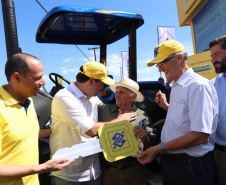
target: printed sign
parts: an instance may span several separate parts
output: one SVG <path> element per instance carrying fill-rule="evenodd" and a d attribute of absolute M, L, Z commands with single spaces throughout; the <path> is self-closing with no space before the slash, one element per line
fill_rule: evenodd
<path fill-rule="evenodd" d="M 195 72 L 204 77 L 210 80 L 217 76 L 217 73 L 216 75 L 215 70 L 213 64 L 211 62 L 211 56 L 210 50 L 202 53 L 196 54 L 188 57 L 188 66 L 192 68 L 194 71 Z"/>
<path fill-rule="evenodd" d="M 195 41 L 196 47 L 196 52 L 199 53 L 203 52 L 208 49 L 209 49 L 209 42 L 220 36 L 225 35 L 226 15 L 226 1 L 224 0 L 210 0 L 205 6 L 195 17 L 193 20 L 194 34 Z"/>

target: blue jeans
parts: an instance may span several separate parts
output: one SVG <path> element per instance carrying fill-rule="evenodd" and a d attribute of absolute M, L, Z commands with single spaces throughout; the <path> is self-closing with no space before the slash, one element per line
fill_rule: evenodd
<path fill-rule="evenodd" d="M 95 180 L 93 179 L 89 181 L 80 182 L 76 182 L 68 181 L 64 179 L 54 176 L 51 176 L 51 185 L 101 185 L 101 175 Z"/>
<path fill-rule="evenodd" d="M 213 173 L 212 160 L 210 152 L 205 155 L 201 157 L 193 157 L 191 156 L 187 159 L 175 159 L 173 160 L 168 158 L 166 154 L 162 155 L 161 158 L 162 167 L 163 185 L 213 185 Z"/>

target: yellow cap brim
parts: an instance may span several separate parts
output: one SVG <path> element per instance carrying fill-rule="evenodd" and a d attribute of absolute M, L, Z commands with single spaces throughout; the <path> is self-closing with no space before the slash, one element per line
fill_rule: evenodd
<path fill-rule="evenodd" d="M 150 67 L 160 62 L 161 62 L 167 58 L 169 56 L 162 56 L 164 57 L 160 57 L 156 58 L 153 60 L 147 63 L 147 66 Z"/>
<path fill-rule="evenodd" d="M 102 80 L 101 81 L 106 84 L 109 85 L 113 85 L 115 82 L 112 78 L 108 77 Z"/>
<path fill-rule="evenodd" d="M 154 51 L 155 59 L 147 63 L 147 66 L 153 66 L 153 65 L 163 61 L 164 60 L 171 55 L 179 52 L 184 51 L 184 48 L 182 44 L 174 40 L 169 40 L 165 41 L 160 44 L 156 47 Z"/>

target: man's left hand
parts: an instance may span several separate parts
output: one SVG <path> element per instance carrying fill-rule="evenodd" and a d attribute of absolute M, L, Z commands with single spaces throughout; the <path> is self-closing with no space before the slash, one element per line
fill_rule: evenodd
<path fill-rule="evenodd" d="M 140 139 L 141 139 L 141 140 L 143 143 L 147 141 L 148 140 L 147 135 L 143 127 L 139 126 L 136 126 L 132 129 L 134 130 L 134 134 Z"/>

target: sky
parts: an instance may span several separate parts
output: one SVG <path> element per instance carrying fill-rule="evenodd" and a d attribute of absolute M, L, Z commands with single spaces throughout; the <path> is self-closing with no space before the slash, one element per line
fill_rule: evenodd
<path fill-rule="evenodd" d="M 141 0 L 137 1 L 133 0 L 64 0 L 39 0 L 43 7 L 48 11 L 57 6 L 67 5 L 89 7 L 134 13 L 138 13 L 142 15 L 145 23 L 139 28 L 137 30 L 137 71 L 138 81 L 155 81 L 161 76 L 158 70 L 155 66 L 151 67 L 147 67 L 147 63 L 153 59 L 154 59 L 154 49 L 158 44 L 158 39 L 157 26 L 173 26 L 175 29 L 175 39 L 183 44 L 188 53 L 189 56 L 194 54 L 193 51 L 192 39 L 190 26 L 180 27 L 178 19 L 176 0 Z M 74 45 L 48 44 L 36 43 L 35 38 L 37 29 L 42 19 L 46 14 L 46 13 L 35 0 L 14 0 L 15 8 L 19 47 L 21 47 L 23 53 L 27 53 L 35 56 L 39 58 L 43 64 L 44 68 L 44 78 L 46 82 L 45 89 L 46 87 L 48 93 L 54 84 L 49 79 L 49 74 L 53 72 L 61 75 L 66 79 L 70 81 L 75 80 L 76 75 L 79 71 L 79 67 L 89 61 Z M 121 81 L 120 70 L 122 64 L 121 51 L 128 51 L 128 36 L 114 43 L 107 46 L 107 62 L 108 74 L 112 74 L 115 81 Z M 4 73 L 4 69 L 7 57 L 2 11 L 0 7 L 0 86 L 7 83 Z M 87 48 L 97 47 L 95 46 L 78 46 L 92 62 L 94 59 L 94 51 Z M 97 60 L 99 61 L 99 49 L 96 50 Z M 161 75 L 165 78 L 164 74 Z"/>

